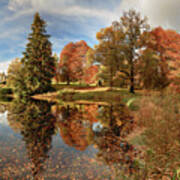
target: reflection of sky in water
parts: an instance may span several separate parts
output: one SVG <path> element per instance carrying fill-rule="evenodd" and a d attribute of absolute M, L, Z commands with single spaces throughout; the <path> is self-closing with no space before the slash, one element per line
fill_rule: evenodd
<path fill-rule="evenodd" d="M 17 133 L 14 132 L 9 125 L 7 118 L 8 111 L 5 112 L 0 114 L 0 142 L 2 143 L 6 142 L 15 144 L 14 143 L 16 142 L 14 142 L 15 140 L 14 138 L 19 138 L 17 139 L 16 140 L 21 139 L 21 135 Z"/>
<path fill-rule="evenodd" d="M 93 128 L 92 126 L 93 131 L 98 132 L 100 132 L 102 130 L 103 126 L 100 122 L 96 122 L 98 123 L 93 123 Z"/>
<path fill-rule="evenodd" d="M 8 111 L 4 112 L 6 113 L 0 113 L 0 129 L 2 125 L 4 125 L 8 126 L 9 125 L 7 119 L 7 115 Z"/>

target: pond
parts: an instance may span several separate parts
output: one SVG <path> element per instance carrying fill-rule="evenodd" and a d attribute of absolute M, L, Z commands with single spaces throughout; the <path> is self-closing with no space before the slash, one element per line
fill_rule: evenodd
<path fill-rule="evenodd" d="M 130 111 L 124 104 L 118 102 L 111 104 L 105 103 L 66 103 L 56 104 L 43 101 L 34 101 L 30 100 L 25 103 L 14 101 L 0 106 L 0 179 L 42 179 L 53 180 L 57 179 L 74 180 L 80 180 L 93 179 L 91 180 L 130 179 L 143 178 L 142 174 L 145 174 L 145 169 L 141 168 L 143 165 L 143 151 L 140 146 L 132 143 L 128 139 L 129 134 L 134 131 L 135 123 Z"/>

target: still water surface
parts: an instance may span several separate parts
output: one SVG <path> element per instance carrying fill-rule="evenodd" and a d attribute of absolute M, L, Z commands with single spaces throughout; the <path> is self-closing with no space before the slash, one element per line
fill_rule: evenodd
<path fill-rule="evenodd" d="M 95 180 L 142 179 L 146 179 L 150 167 L 153 167 L 152 154 L 145 156 L 145 149 L 137 143 L 131 143 L 134 141 L 129 141 L 128 137 L 134 129 L 135 125 L 134 119 L 128 108 L 121 103 L 116 103 L 112 104 L 106 103 L 78 103 L 80 104 L 68 103 L 54 104 L 43 101 L 28 101 L 25 103 L 14 101 L 13 102 L 0 105 L 0 180 L 18 179 L 23 180 L 33 179 L 38 180 L 42 179 L 53 180 L 83 180 L 90 179 Z M 155 173 L 159 175 L 155 168 Z M 149 165 L 145 163 L 146 159 Z"/>

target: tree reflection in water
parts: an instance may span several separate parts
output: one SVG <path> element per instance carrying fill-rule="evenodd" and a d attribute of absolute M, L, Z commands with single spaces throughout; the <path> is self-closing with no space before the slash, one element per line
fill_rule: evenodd
<path fill-rule="evenodd" d="M 56 116 L 58 120 L 58 125 L 60 129 L 60 133 L 65 143 L 79 150 L 85 150 L 89 145 L 93 145 L 98 151 L 97 156 L 97 160 L 103 162 L 104 165 L 108 165 L 116 174 L 118 177 L 122 172 L 130 177 L 134 173 L 138 170 L 137 169 L 135 163 L 135 159 L 138 153 L 136 149 L 124 139 L 132 130 L 134 126 L 134 122 L 132 116 L 131 116 L 127 107 L 121 104 L 115 104 L 107 106 L 95 105 L 76 105 L 71 107 L 68 105 L 54 108 L 53 112 Z M 99 124 L 100 128 L 93 125 Z"/>
<path fill-rule="evenodd" d="M 86 104 L 78 104 L 68 103 L 68 105 L 56 105 L 52 107 L 48 102 L 42 101 L 28 101 L 24 103 L 20 101 L 13 101 L 10 106 L 4 105 L 0 106 L 0 111 L 5 113 L 8 109 L 8 121 L 13 130 L 20 132 L 26 145 L 27 153 L 32 165 L 32 172 L 35 179 L 40 179 L 43 171 L 43 165 L 48 157 L 48 153 L 51 147 L 52 137 L 55 133 L 55 129 L 59 129 L 63 141 L 69 146 L 70 154 L 66 153 L 67 158 L 62 157 L 66 164 L 65 173 L 69 173 L 68 175 L 70 178 L 71 173 L 82 167 L 86 171 L 81 173 L 83 178 L 90 169 L 96 178 L 98 173 L 101 176 L 106 169 L 108 169 L 107 174 L 112 170 L 111 179 L 127 179 L 131 180 L 140 179 L 161 179 L 161 177 L 166 176 L 173 177 L 173 169 L 178 170 L 179 164 L 179 133 L 178 129 L 179 125 L 179 116 L 178 111 L 174 117 L 176 121 L 168 114 L 169 112 L 164 113 L 162 122 L 157 119 L 156 123 L 146 127 L 147 128 L 141 136 L 141 143 L 131 141 L 133 145 L 130 142 L 129 135 L 134 129 L 135 123 L 128 108 L 124 105 L 120 104 L 107 104 L 107 103 L 100 105 L 100 103 Z M 92 164 L 86 169 L 89 160 L 92 160 L 92 157 L 88 157 L 85 152 L 82 159 L 82 154 L 76 151 L 71 151 L 72 147 L 79 151 L 85 151 L 89 147 L 95 147 L 96 151 L 93 151 L 92 155 L 96 154 L 96 156 L 93 160 L 97 165 Z M 71 169 L 71 155 L 75 152 L 81 161 L 75 169 Z M 92 171 L 92 167 L 98 168 L 98 164 L 102 164 L 102 170 Z M 60 167 L 58 170 L 58 177 L 62 177 Z M 164 121 L 167 121 L 169 129 L 166 128 L 165 123 L 162 127 Z M 66 167 L 72 170 L 67 172 Z M 53 149 L 56 151 L 61 151 L 58 149 Z M 141 117 L 137 118 L 140 122 Z M 156 110 L 159 114 L 157 106 Z M 138 116 L 142 116 L 140 112 Z M 138 145 L 138 148 L 133 146 Z M 78 173 L 77 178 L 80 177 Z M 27 168 L 26 174 L 29 168 Z"/>
<path fill-rule="evenodd" d="M 65 106 L 57 108 L 54 113 L 56 114 L 57 119 L 58 123 L 57 124 L 60 130 L 60 134 L 62 138 L 66 144 L 77 149 L 77 150 L 84 151 L 89 145 L 90 144 L 89 139 L 89 135 L 93 121 L 91 120 L 93 119 L 92 116 L 89 116 L 90 118 L 88 119 L 88 115 L 84 112 L 87 112 L 84 108 L 83 106 L 74 106 L 72 107 L 68 106 L 64 107 Z"/>
<path fill-rule="evenodd" d="M 28 155 L 28 156 L 32 163 L 32 172 L 34 179 L 38 179 L 43 171 L 43 164 L 48 157 L 48 151 L 49 151 L 51 147 L 52 137 L 55 132 L 55 118 L 51 113 L 51 106 L 52 105 L 47 102 L 43 101 L 35 101 L 29 100 L 25 103 L 24 103 L 20 101 L 13 101 L 10 106 L 8 116 L 8 120 L 15 126 L 16 130 L 18 129 L 23 137 L 23 139 L 25 142 Z M 18 126 L 14 125 L 18 123 Z"/>
<path fill-rule="evenodd" d="M 94 143 L 99 151 L 98 150 L 97 156 L 97 160 L 99 160 L 108 165 L 112 170 L 117 177 L 125 177 L 129 178 L 138 172 L 138 168 L 136 166 L 136 156 L 138 155 L 138 151 L 131 144 L 125 140 L 125 137 L 133 130 L 134 124 L 133 118 L 130 114 L 129 110 L 128 109 L 125 105 L 121 104 L 116 104 L 112 105 L 108 106 L 100 107 L 101 108 L 99 112 L 99 121 L 101 122 L 102 126 L 101 131 L 95 132 L 94 133 Z"/>

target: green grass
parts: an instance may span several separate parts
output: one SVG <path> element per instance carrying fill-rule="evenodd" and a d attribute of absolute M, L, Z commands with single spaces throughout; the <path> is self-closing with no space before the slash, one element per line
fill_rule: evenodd
<path fill-rule="evenodd" d="M 96 91 L 90 92 L 72 92 L 74 91 L 65 92 L 59 91 L 59 97 L 57 98 L 67 101 L 87 100 L 92 101 L 98 101 L 113 102 L 120 102 L 127 103 L 130 99 L 135 98 L 139 99 L 137 98 L 141 97 L 141 95 L 140 93 L 132 94 L 127 91 L 129 90 L 113 90 L 111 91 L 100 91 L 94 92 Z"/>
<path fill-rule="evenodd" d="M 61 90 L 65 88 L 80 89 L 89 88 L 93 88 L 96 86 L 94 84 L 90 85 L 84 84 L 74 83 L 70 83 L 72 84 L 68 85 L 65 83 L 57 83 L 59 84 L 54 84 L 52 85 L 54 89 L 55 88 L 58 92 L 58 90 Z"/>

